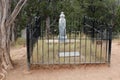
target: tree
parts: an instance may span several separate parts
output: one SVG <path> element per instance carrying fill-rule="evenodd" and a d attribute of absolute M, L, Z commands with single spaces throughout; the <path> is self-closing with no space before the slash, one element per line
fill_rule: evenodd
<path fill-rule="evenodd" d="M 41 23 L 42 22 L 45 22 L 45 27 L 44 29 L 46 33 L 46 37 L 51 33 L 50 30 L 51 26 L 55 25 L 59 18 L 60 13 L 63 11 L 64 11 L 66 15 L 70 15 L 73 11 L 73 6 L 71 6 L 71 1 L 69 0 L 42 0 L 44 1 L 36 0 L 32 0 L 28 1 L 28 3 L 24 11 L 23 15 L 28 15 L 26 16 L 28 20 L 32 20 L 36 15 L 41 17 L 42 19 Z M 25 13 L 27 14 L 24 14 Z"/>
<path fill-rule="evenodd" d="M 2 58 L 0 58 L 2 62 L 1 64 L 2 68 L 7 69 L 12 69 L 13 67 L 10 55 L 10 36 L 11 30 L 10 32 L 11 25 L 14 21 L 16 17 L 19 13 L 22 8 L 26 2 L 28 0 L 19 0 L 13 11 L 10 13 L 11 0 L 0 0 L 0 13 L 1 11 L 0 16 L 0 57 Z"/>
<path fill-rule="evenodd" d="M 119 33 L 120 33 L 120 5 L 117 10 L 116 17 L 116 21 L 115 19 L 116 24 L 115 31 Z"/>

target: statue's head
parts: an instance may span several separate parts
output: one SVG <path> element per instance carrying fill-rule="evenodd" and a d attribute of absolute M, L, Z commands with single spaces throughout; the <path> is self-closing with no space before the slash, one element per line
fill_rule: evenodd
<path fill-rule="evenodd" d="M 60 17 L 61 18 L 65 18 L 64 12 L 61 12 Z"/>

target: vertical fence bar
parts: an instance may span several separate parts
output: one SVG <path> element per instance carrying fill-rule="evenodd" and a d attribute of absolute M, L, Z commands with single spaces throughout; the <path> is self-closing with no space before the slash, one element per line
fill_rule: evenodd
<path fill-rule="evenodd" d="M 55 38 L 54 40 L 54 28 L 53 30 L 53 65 L 54 63 L 54 57 L 55 59 L 54 54 L 54 47 L 55 49 L 54 44 L 55 46 L 54 42 Z"/>
<path fill-rule="evenodd" d="M 65 28 L 64 31 L 64 65 L 65 63 L 65 39 L 66 35 L 65 32 Z"/>
<path fill-rule="evenodd" d="M 79 45 L 78 43 L 79 47 L 79 55 L 80 53 L 79 58 L 79 62 L 78 62 L 80 65 L 80 54 L 81 56 L 80 49 L 80 39 L 81 35 L 80 37 L 81 27 L 79 27 L 79 32 L 78 30 L 79 37 L 78 35 L 79 39 L 78 37 Z M 79 18 L 79 23 L 80 23 L 80 16 Z M 80 25 L 80 24 L 79 24 L 79 25 Z"/>
<path fill-rule="evenodd" d="M 97 50 L 97 46 L 98 48 L 97 43 L 96 41 L 95 46 L 95 62 L 96 64 L 97 53 L 98 55 Z M 94 42 L 96 40 L 97 42 L 97 36 L 100 34 L 96 34 L 96 36 Z"/>
<path fill-rule="evenodd" d="M 29 30 L 30 26 L 31 25 L 27 25 L 26 32 L 26 39 L 27 43 L 26 41 L 27 49 L 27 59 L 28 67 L 28 71 L 30 68 L 30 34 L 29 36 L 30 32 L 30 28 Z"/>
<path fill-rule="evenodd" d="M 31 59 L 32 57 L 31 61 L 33 64 L 33 28 L 31 23 L 30 28 L 30 55 L 32 56 Z"/>
<path fill-rule="evenodd" d="M 71 26 L 70 28 L 69 39 L 69 65 L 71 61 L 70 59 L 71 59 L 70 55 L 71 49 Z"/>
<path fill-rule="evenodd" d="M 69 29 L 69 65 L 70 63 L 70 27 Z"/>
<path fill-rule="evenodd" d="M 82 35 L 82 30 L 80 28 L 80 56 L 79 60 L 80 58 L 79 63 L 81 63 L 81 59 L 82 53 L 81 45 L 82 41 L 81 43 L 82 37 L 81 33 Z"/>
<path fill-rule="evenodd" d="M 106 62 L 108 62 L 108 42 L 109 38 L 108 33 L 109 32 L 107 28 L 106 33 L 106 55 L 105 59 L 106 57 Z"/>
<path fill-rule="evenodd" d="M 101 31 L 102 32 L 101 35 L 101 39 L 100 43 L 101 45 L 100 57 L 100 64 L 101 62 L 102 56 L 103 48 L 102 50 L 103 42 L 103 32 Z"/>
<path fill-rule="evenodd" d="M 95 20 L 93 20 L 92 23 L 92 35 L 93 41 L 94 43 L 95 32 L 94 28 L 95 30 Z"/>
<path fill-rule="evenodd" d="M 76 62 L 76 34 L 77 30 L 75 28 L 75 41 L 74 52 L 75 52 L 74 55 L 74 65 Z"/>
<path fill-rule="evenodd" d="M 36 42 L 36 46 L 37 48 L 36 48 L 36 52 L 37 52 L 36 55 L 37 55 L 36 58 L 37 60 L 36 60 L 36 63 L 38 63 L 38 34 L 39 34 L 39 29 L 38 29 L 38 17 L 37 16 L 35 17 L 35 23 L 34 23 L 34 33 L 33 33 L 33 37 L 35 40 L 34 40 L 35 41 L 33 45 L 35 44 L 35 42 Z M 38 34 L 36 34 L 36 31 Z M 33 46 L 33 47 L 35 47 Z M 36 41 L 37 40 L 37 41 Z"/>
<path fill-rule="evenodd" d="M 91 62 L 91 58 L 93 53 L 91 52 L 93 52 L 92 49 L 92 41 L 90 39 L 90 64 Z"/>
<path fill-rule="evenodd" d="M 38 59 L 39 61 L 38 57 L 39 53 L 38 55 L 38 46 L 39 48 L 38 43 L 38 39 L 37 41 L 37 64 L 39 62 Z"/>
<path fill-rule="evenodd" d="M 109 32 L 109 43 L 108 56 L 108 65 L 110 66 L 111 57 L 111 53 L 112 43 L 112 27 L 110 25 Z"/>
<path fill-rule="evenodd" d="M 59 34 L 59 38 L 58 42 L 59 40 L 58 49 L 59 61 L 59 65 L 60 63 L 60 54 L 59 56 L 60 52 L 60 36 Z"/>
<path fill-rule="evenodd" d="M 48 65 L 49 63 L 49 34 L 47 32 L 48 40 Z"/>
<path fill-rule="evenodd" d="M 86 60 L 87 54 L 86 55 L 87 49 L 87 34 L 85 37 L 85 62 L 86 64 Z"/>
<path fill-rule="evenodd" d="M 44 28 L 43 30 L 44 25 L 41 26 L 41 31 L 42 43 L 42 62 L 44 65 L 44 34 L 43 36 L 44 32 Z M 41 24 L 42 24 L 42 23 L 41 22 Z"/>

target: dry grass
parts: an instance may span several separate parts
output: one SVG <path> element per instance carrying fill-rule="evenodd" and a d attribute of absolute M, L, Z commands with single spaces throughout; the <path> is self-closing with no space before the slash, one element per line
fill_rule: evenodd
<path fill-rule="evenodd" d="M 84 34 L 81 39 L 81 41 L 79 35 L 78 35 L 76 39 L 76 41 L 69 43 L 69 42 L 64 44 L 64 42 L 62 43 L 58 43 L 60 42 L 56 43 L 52 42 L 53 43 L 48 43 L 46 39 L 42 40 L 41 39 L 39 40 L 38 41 L 35 45 L 33 50 L 33 54 L 31 59 L 33 62 L 34 63 L 39 63 L 43 64 L 41 63 L 48 64 L 46 63 L 54 64 L 52 63 L 57 64 L 60 62 L 61 64 L 64 63 L 71 63 L 69 64 L 78 63 L 91 63 L 98 62 L 102 61 L 100 62 L 105 62 L 106 54 L 105 44 L 104 40 L 102 43 L 102 47 L 101 44 L 97 44 L 97 42 L 96 41 L 92 42 L 91 39 L 87 38 L 87 40 L 84 40 L 86 37 Z M 80 54 L 80 56 L 76 57 L 59 57 L 59 52 L 79 52 Z"/>
<path fill-rule="evenodd" d="M 26 40 L 24 38 L 20 38 L 20 36 L 15 42 L 11 44 L 12 49 L 13 48 L 16 48 L 25 47 L 26 43 Z"/>

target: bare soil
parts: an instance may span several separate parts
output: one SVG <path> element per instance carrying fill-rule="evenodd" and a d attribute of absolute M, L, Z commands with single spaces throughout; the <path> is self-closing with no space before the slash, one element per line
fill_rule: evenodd
<path fill-rule="evenodd" d="M 67 68 L 60 68 L 56 69 L 52 68 L 46 69 L 41 68 L 39 69 L 33 69 L 29 71 L 27 69 L 26 51 L 26 49 L 27 48 L 23 47 L 16 49 L 12 49 L 11 53 L 13 54 L 11 54 L 15 67 L 15 69 L 10 71 L 9 72 L 7 76 L 7 80 L 120 80 L 120 46 L 118 42 L 119 41 L 113 41 L 112 47 L 112 51 L 111 66 L 109 67 L 105 65 L 82 65 L 78 67 L 76 66 L 69 68 L 71 67 Z"/>

